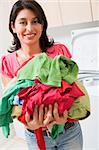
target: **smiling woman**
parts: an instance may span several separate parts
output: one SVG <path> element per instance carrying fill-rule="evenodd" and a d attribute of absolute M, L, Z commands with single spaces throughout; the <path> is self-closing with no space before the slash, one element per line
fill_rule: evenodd
<path fill-rule="evenodd" d="M 34 1 L 33 4 L 31 0 L 31 2 L 26 1 L 24 2 L 27 6 L 24 5 L 22 0 L 22 2 L 18 3 L 16 1 L 16 5 L 13 6 L 12 15 L 10 15 L 9 28 L 11 33 L 13 34 L 14 38 L 15 49 L 19 49 L 21 46 L 20 47 L 21 42 L 18 38 L 18 33 L 22 34 L 24 36 L 28 37 L 27 39 L 32 36 L 35 37 L 35 41 L 37 38 L 38 42 L 40 40 L 40 48 L 45 50 L 46 52 L 46 45 L 47 47 L 51 46 L 52 43 L 53 45 L 53 40 L 51 41 L 49 41 L 47 35 L 46 36 L 47 22 L 46 17 L 42 9 L 40 8 L 41 6 Z M 17 7 L 19 8 L 17 11 Z M 33 48 L 34 50 L 36 49 L 34 48 Z M 17 33 L 15 32 L 18 31 Z M 38 10 L 39 8 L 39 12 Z M 24 13 L 25 12 L 27 13 Z M 39 37 L 39 40 L 38 39 Z M 47 42 L 44 42 L 45 41 Z"/>
<path fill-rule="evenodd" d="M 13 33 L 17 34 L 18 39 L 19 39 L 22 46 L 21 48 L 25 53 L 24 46 L 26 50 L 28 48 L 26 47 L 31 47 L 31 54 L 34 54 L 35 52 L 35 47 L 38 47 L 36 50 L 36 52 L 40 52 L 42 51 L 41 48 L 39 48 L 39 39 L 41 36 L 43 28 L 43 26 L 40 22 L 38 18 L 33 11 L 30 10 L 25 8 L 26 9 L 21 10 L 18 14 L 16 18 L 14 25 L 12 21 L 12 27 Z"/>
<path fill-rule="evenodd" d="M 39 105 L 38 100 L 36 105 L 34 105 L 33 113 L 29 115 L 28 111 L 30 107 L 33 108 L 31 104 L 31 100 L 28 101 L 30 105 L 28 108 L 27 102 L 25 98 L 21 99 L 18 99 L 18 93 L 23 89 L 30 94 L 30 100 L 32 97 L 32 92 L 37 92 L 36 100 L 42 97 L 38 95 L 37 89 L 39 89 L 39 85 L 46 88 L 48 90 L 47 86 L 51 85 L 46 85 L 42 86 L 45 83 L 39 83 L 43 80 L 40 80 L 39 76 L 35 76 L 37 78 L 28 80 L 27 78 L 22 80 L 18 80 L 18 73 L 21 69 L 32 61 L 35 60 L 34 65 L 30 66 L 25 70 L 25 74 L 31 74 L 29 67 L 33 67 L 34 73 L 36 68 L 39 75 L 40 65 L 45 66 L 46 67 L 42 69 L 41 73 L 42 75 L 42 71 L 45 75 L 50 71 L 46 69 L 50 66 L 49 60 L 54 60 L 55 57 L 57 61 L 58 55 L 62 55 L 61 57 L 67 60 L 68 64 L 70 61 L 71 55 L 68 49 L 65 45 L 61 44 L 55 44 L 53 39 L 49 41 L 47 34 L 47 20 L 44 12 L 41 6 L 34 0 L 18 0 L 13 6 L 10 14 L 9 23 L 9 27 L 11 34 L 12 32 L 14 42 L 9 54 L 2 57 L 1 64 L 1 68 L 0 68 L 2 76 L 4 86 L 9 85 L 7 90 L 6 97 L 5 94 L 1 101 L 6 103 L 8 101 L 8 107 L 0 111 L 2 120 L 1 126 L 5 126 L 4 134 L 8 137 L 9 131 L 9 124 L 4 124 L 5 120 L 6 119 L 2 118 L 2 112 L 6 112 L 9 113 L 8 123 L 12 123 L 12 117 L 13 111 L 15 107 L 13 105 L 21 107 L 21 114 L 17 118 L 25 125 L 26 131 L 25 130 L 26 139 L 29 149 L 30 150 L 38 150 L 38 146 L 40 150 L 46 150 L 44 149 L 50 150 L 54 149 L 61 150 L 82 150 L 82 133 L 80 125 L 78 121 L 73 118 L 68 118 L 68 112 L 66 108 L 62 114 L 59 114 L 58 109 L 58 104 L 56 102 L 57 96 L 58 98 L 63 90 L 62 98 L 69 100 L 69 104 L 71 104 L 68 96 L 68 92 L 72 93 L 70 89 L 68 90 L 69 87 L 73 88 L 73 85 L 68 83 L 64 81 L 65 84 L 61 84 L 63 79 L 61 77 L 60 85 L 63 89 L 59 90 L 60 94 L 54 94 L 55 98 L 55 102 L 56 103 L 52 104 L 50 99 L 48 106 L 43 104 Z M 53 72 L 51 77 L 54 77 L 54 79 L 57 79 L 57 73 L 55 74 L 54 70 L 55 70 L 55 66 L 59 66 L 56 62 L 53 66 Z M 55 91 L 54 87 L 49 87 L 50 94 L 49 95 L 52 100 L 53 98 L 51 91 L 53 88 L 53 94 Z M 45 53 L 46 57 L 47 63 L 45 63 L 45 57 L 41 60 L 41 55 L 38 53 Z M 74 77 L 77 72 L 76 66 L 74 69 L 72 68 L 72 73 L 75 69 Z M 1 103 L 0 107 L 3 108 L 6 106 Z M 49 132 L 53 133 L 54 141 Z M 63 63 L 59 65 L 63 67 L 68 65 L 63 65 Z M 62 77 L 67 75 L 64 75 L 64 71 L 62 71 Z M 68 88 L 65 92 L 64 90 L 64 86 Z M 40 57 L 36 61 L 34 58 L 38 58 L 36 55 Z M 43 100 L 46 96 L 47 90 L 45 93 Z M 65 98 L 63 97 L 64 92 L 66 94 Z M 72 123 L 68 122 L 72 119 Z M 59 102 L 61 100 L 60 96 L 59 98 Z M 27 90 L 28 86 L 30 89 Z M 36 134 L 36 138 L 35 136 L 34 132 Z M 35 142 L 37 138 L 37 143 Z M 73 98 L 70 99 L 73 101 Z M 43 131 L 41 132 L 42 127 Z M 69 74 L 70 77 L 70 71 Z M 70 82 L 71 84 L 71 79 Z"/>

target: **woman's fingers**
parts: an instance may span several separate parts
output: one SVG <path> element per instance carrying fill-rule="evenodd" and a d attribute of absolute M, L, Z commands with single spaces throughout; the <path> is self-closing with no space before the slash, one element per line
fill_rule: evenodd
<path fill-rule="evenodd" d="M 50 119 L 52 116 L 52 105 L 49 105 L 48 108 L 47 117 Z"/>
<path fill-rule="evenodd" d="M 27 122 L 26 127 L 29 128 L 31 119 L 30 118 L 30 114 L 29 116 L 28 112 L 26 112 L 25 116 L 26 124 Z"/>
<path fill-rule="evenodd" d="M 56 103 L 55 102 L 54 107 L 53 114 L 56 121 L 59 120 L 59 116 L 58 109 L 58 104 Z"/>
<path fill-rule="evenodd" d="M 67 121 L 68 115 L 68 111 L 66 109 L 63 114 L 63 117 L 66 118 Z"/>
<path fill-rule="evenodd" d="M 63 114 L 59 115 L 58 108 L 58 104 L 56 103 L 54 104 L 54 108 L 53 112 L 54 118 L 56 122 L 56 124 L 65 124 L 65 122 L 67 122 L 68 113 L 66 109 Z"/>
<path fill-rule="evenodd" d="M 46 106 L 44 109 L 44 120 L 45 120 L 47 116 L 47 112 L 48 110 Z"/>
<path fill-rule="evenodd" d="M 25 117 L 26 122 L 28 123 L 30 120 L 30 114 L 29 116 L 28 112 L 26 112 Z"/>
<path fill-rule="evenodd" d="M 39 108 L 39 122 L 42 126 L 43 123 L 44 113 L 44 105 L 42 104 Z"/>
<path fill-rule="evenodd" d="M 52 113 L 52 105 L 49 105 L 48 109 L 45 120 L 44 120 L 43 124 L 45 125 L 49 124 L 49 122 L 53 120 Z"/>
<path fill-rule="evenodd" d="M 35 105 L 33 115 L 33 120 L 38 121 L 39 117 L 39 109 L 37 105 Z"/>

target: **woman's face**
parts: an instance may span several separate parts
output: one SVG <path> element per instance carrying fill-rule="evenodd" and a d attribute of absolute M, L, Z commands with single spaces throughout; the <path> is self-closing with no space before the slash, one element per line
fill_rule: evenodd
<path fill-rule="evenodd" d="M 36 15 L 35 14 L 34 12 L 29 9 L 24 9 L 20 11 L 17 16 L 15 21 L 14 25 L 12 25 L 13 32 L 16 33 L 18 38 L 19 38 L 21 45 L 24 44 L 28 45 L 39 44 L 39 40 L 41 36 L 43 28 L 43 25 L 39 23 L 39 21 Z"/>

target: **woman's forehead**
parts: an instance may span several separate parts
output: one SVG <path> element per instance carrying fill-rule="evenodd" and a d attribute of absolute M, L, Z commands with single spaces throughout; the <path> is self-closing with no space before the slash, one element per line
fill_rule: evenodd
<path fill-rule="evenodd" d="M 20 11 L 19 12 L 16 18 L 17 19 L 22 19 L 31 18 L 29 19 L 36 18 L 37 17 L 36 13 L 30 9 L 25 9 L 27 8 L 23 9 Z"/>

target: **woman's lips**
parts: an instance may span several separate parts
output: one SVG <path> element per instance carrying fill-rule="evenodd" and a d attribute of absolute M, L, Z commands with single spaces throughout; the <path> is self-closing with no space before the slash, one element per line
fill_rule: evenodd
<path fill-rule="evenodd" d="M 24 36 L 28 38 L 32 38 L 37 34 L 31 33 L 33 34 L 25 34 Z"/>

